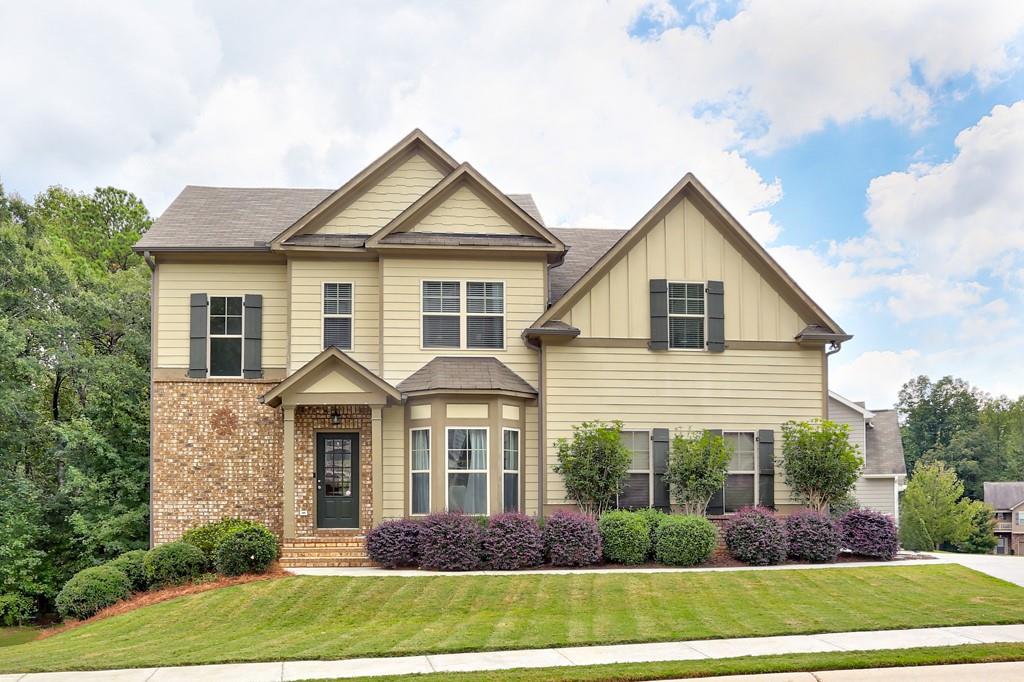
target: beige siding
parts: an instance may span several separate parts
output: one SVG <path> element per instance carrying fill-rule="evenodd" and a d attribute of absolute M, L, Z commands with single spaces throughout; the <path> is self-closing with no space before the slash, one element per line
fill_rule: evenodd
<path fill-rule="evenodd" d="M 570 438 L 572 426 L 591 419 L 622 420 L 625 429 L 669 428 L 678 432 L 707 429 L 742 430 L 775 429 L 777 445 L 781 447 L 781 425 L 788 420 L 805 420 L 821 416 L 822 398 L 822 352 L 814 350 L 733 350 L 721 354 L 652 352 L 644 348 L 602 348 L 568 345 L 546 347 L 545 401 L 547 409 L 546 445 L 549 468 L 556 460 L 555 441 L 561 437 Z M 548 470 L 546 504 L 564 504 L 564 486 L 559 476 Z M 776 476 L 776 504 L 795 503 L 779 471 Z"/>
<path fill-rule="evenodd" d="M 893 478 L 862 478 L 856 482 L 855 494 L 860 506 L 896 517 L 895 483 Z"/>
<path fill-rule="evenodd" d="M 862 457 L 866 457 L 866 426 L 864 416 L 855 410 L 830 397 L 828 401 L 828 418 L 838 423 L 847 424 L 850 428 L 849 442 L 857 446 Z"/>
<path fill-rule="evenodd" d="M 401 518 L 405 513 L 405 494 L 406 489 L 405 472 L 405 445 L 404 406 L 397 406 L 382 409 L 383 478 L 382 487 L 383 515 L 384 519 Z"/>
<path fill-rule="evenodd" d="M 286 266 L 282 264 L 159 263 L 158 290 L 157 348 L 153 366 L 164 368 L 187 368 L 189 360 L 189 338 L 190 294 L 228 295 L 261 294 L 263 298 L 263 348 L 262 363 L 264 368 L 282 368 L 286 367 L 287 299 Z"/>
<path fill-rule="evenodd" d="M 520 335 L 544 310 L 544 264 L 542 259 L 530 260 L 424 258 L 396 258 L 383 259 L 383 301 L 384 341 L 383 378 L 395 386 L 436 356 L 494 356 L 532 385 L 536 386 L 537 354 L 526 346 Z M 506 296 L 505 334 L 506 350 L 454 349 L 421 349 L 420 282 L 427 279 L 478 280 L 500 280 L 505 282 Z"/>
<path fill-rule="evenodd" d="M 290 265 L 291 289 L 291 341 L 289 371 L 294 372 L 323 350 L 322 313 L 322 291 L 324 282 L 349 282 L 353 284 L 353 349 L 347 353 L 374 372 L 379 371 L 379 267 L 377 261 L 308 259 L 292 258 Z"/>
<path fill-rule="evenodd" d="M 527 514 L 534 515 L 538 513 L 538 452 L 537 445 L 538 409 L 534 406 L 525 407 L 525 430 L 521 437 L 523 439 L 522 448 L 524 458 L 524 483 L 525 491 L 522 510 Z"/>
<path fill-rule="evenodd" d="M 465 186 L 458 188 L 412 227 L 409 231 L 428 232 L 476 234 L 519 234 L 515 227 L 511 225 L 472 190 Z"/>
<path fill-rule="evenodd" d="M 344 234 L 372 234 L 385 225 L 442 179 L 443 174 L 421 155 L 414 154 L 398 166 L 378 183 L 349 204 L 316 231 L 317 233 Z"/>
<path fill-rule="evenodd" d="M 807 325 L 778 293 L 691 202 L 683 200 L 660 221 L 574 305 L 562 320 L 579 328 L 583 337 L 644 338 L 649 337 L 649 280 L 665 278 L 671 281 L 695 281 L 720 280 L 724 282 L 726 338 L 732 340 L 765 341 L 790 341 Z"/>

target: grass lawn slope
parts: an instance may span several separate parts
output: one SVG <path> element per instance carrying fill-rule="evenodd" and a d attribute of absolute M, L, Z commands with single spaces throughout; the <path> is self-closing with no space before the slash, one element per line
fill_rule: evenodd
<path fill-rule="evenodd" d="M 296 577 L 245 584 L 174 599 L 81 626 L 39 641 L 0 649 L 0 672 L 114 668 L 249 661 L 339 658 L 558 646 L 977 624 L 1024 622 L 1024 589 L 956 565 L 932 565 L 750 572 L 472 576 L 348 578 Z"/>

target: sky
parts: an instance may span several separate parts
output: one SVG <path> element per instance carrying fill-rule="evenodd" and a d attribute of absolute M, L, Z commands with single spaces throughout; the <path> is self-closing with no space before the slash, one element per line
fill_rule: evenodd
<path fill-rule="evenodd" d="M 427 2 L 12 2 L 0 0 L 0 184 L 28 198 L 55 183 L 83 192 L 111 184 L 135 192 L 157 216 L 185 185 L 337 187 L 412 129 L 420 127 L 459 160 L 467 160 L 507 193 L 532 192 L 549 225 L 629 228 L 688 170 L 696 175 L 853 338 L 830 362 L 831 388 L 877 409 L 892 406 L 902 383 L 919 374 L 960 376 L 992 396 L 1024 394 L 1024 1 L 916 0 L 833 3 L 807 0 L 685 1 Z"/>

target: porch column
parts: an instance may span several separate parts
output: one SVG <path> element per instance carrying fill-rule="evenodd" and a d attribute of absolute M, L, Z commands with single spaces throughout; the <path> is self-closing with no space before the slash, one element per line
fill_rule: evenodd
<path fill-rule="evenodd" d="M 372 474 L 373 478 L 372 485 L 372 502 L 373 506 L 372 521 L 374 526 L 380 523 L 383 517 L 383 462 L 382 429 L 382 408 L 378 406 L 371 406 L 371 422 Z"/>
<path fill-rule="evenodd" d="M 295 443 L 294 420 L 295 407 L 283 407 L 284 418 L 283 425 L 283 530 L 285 538 L 294 538 L 296 533 L 295 518 L 295 468 L 294 447 Z"/>

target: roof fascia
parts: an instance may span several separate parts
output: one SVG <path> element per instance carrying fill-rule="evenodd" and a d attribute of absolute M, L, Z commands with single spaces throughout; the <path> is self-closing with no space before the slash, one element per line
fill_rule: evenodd
<path fill-rule="evenodd" d="M 364 366 L 335 347 L 329 347 L 323 351 L 297 371 L 260 397 L 260 401 L 271 406 L 277 406 L 281 396 L 302 379 L 326 363 L 335 360 L 340 362 L 389 397 L 397 402 L 401 402 L 401 395 L 396 388 Z"/>
<path fill-rule="evenodd" d="M 876 416 L 874 413 L 833 391 L 829 390 L 829 397 L 849 408 L 854 410 L 861 414 L 866 419 L 874 418 Z"/>

